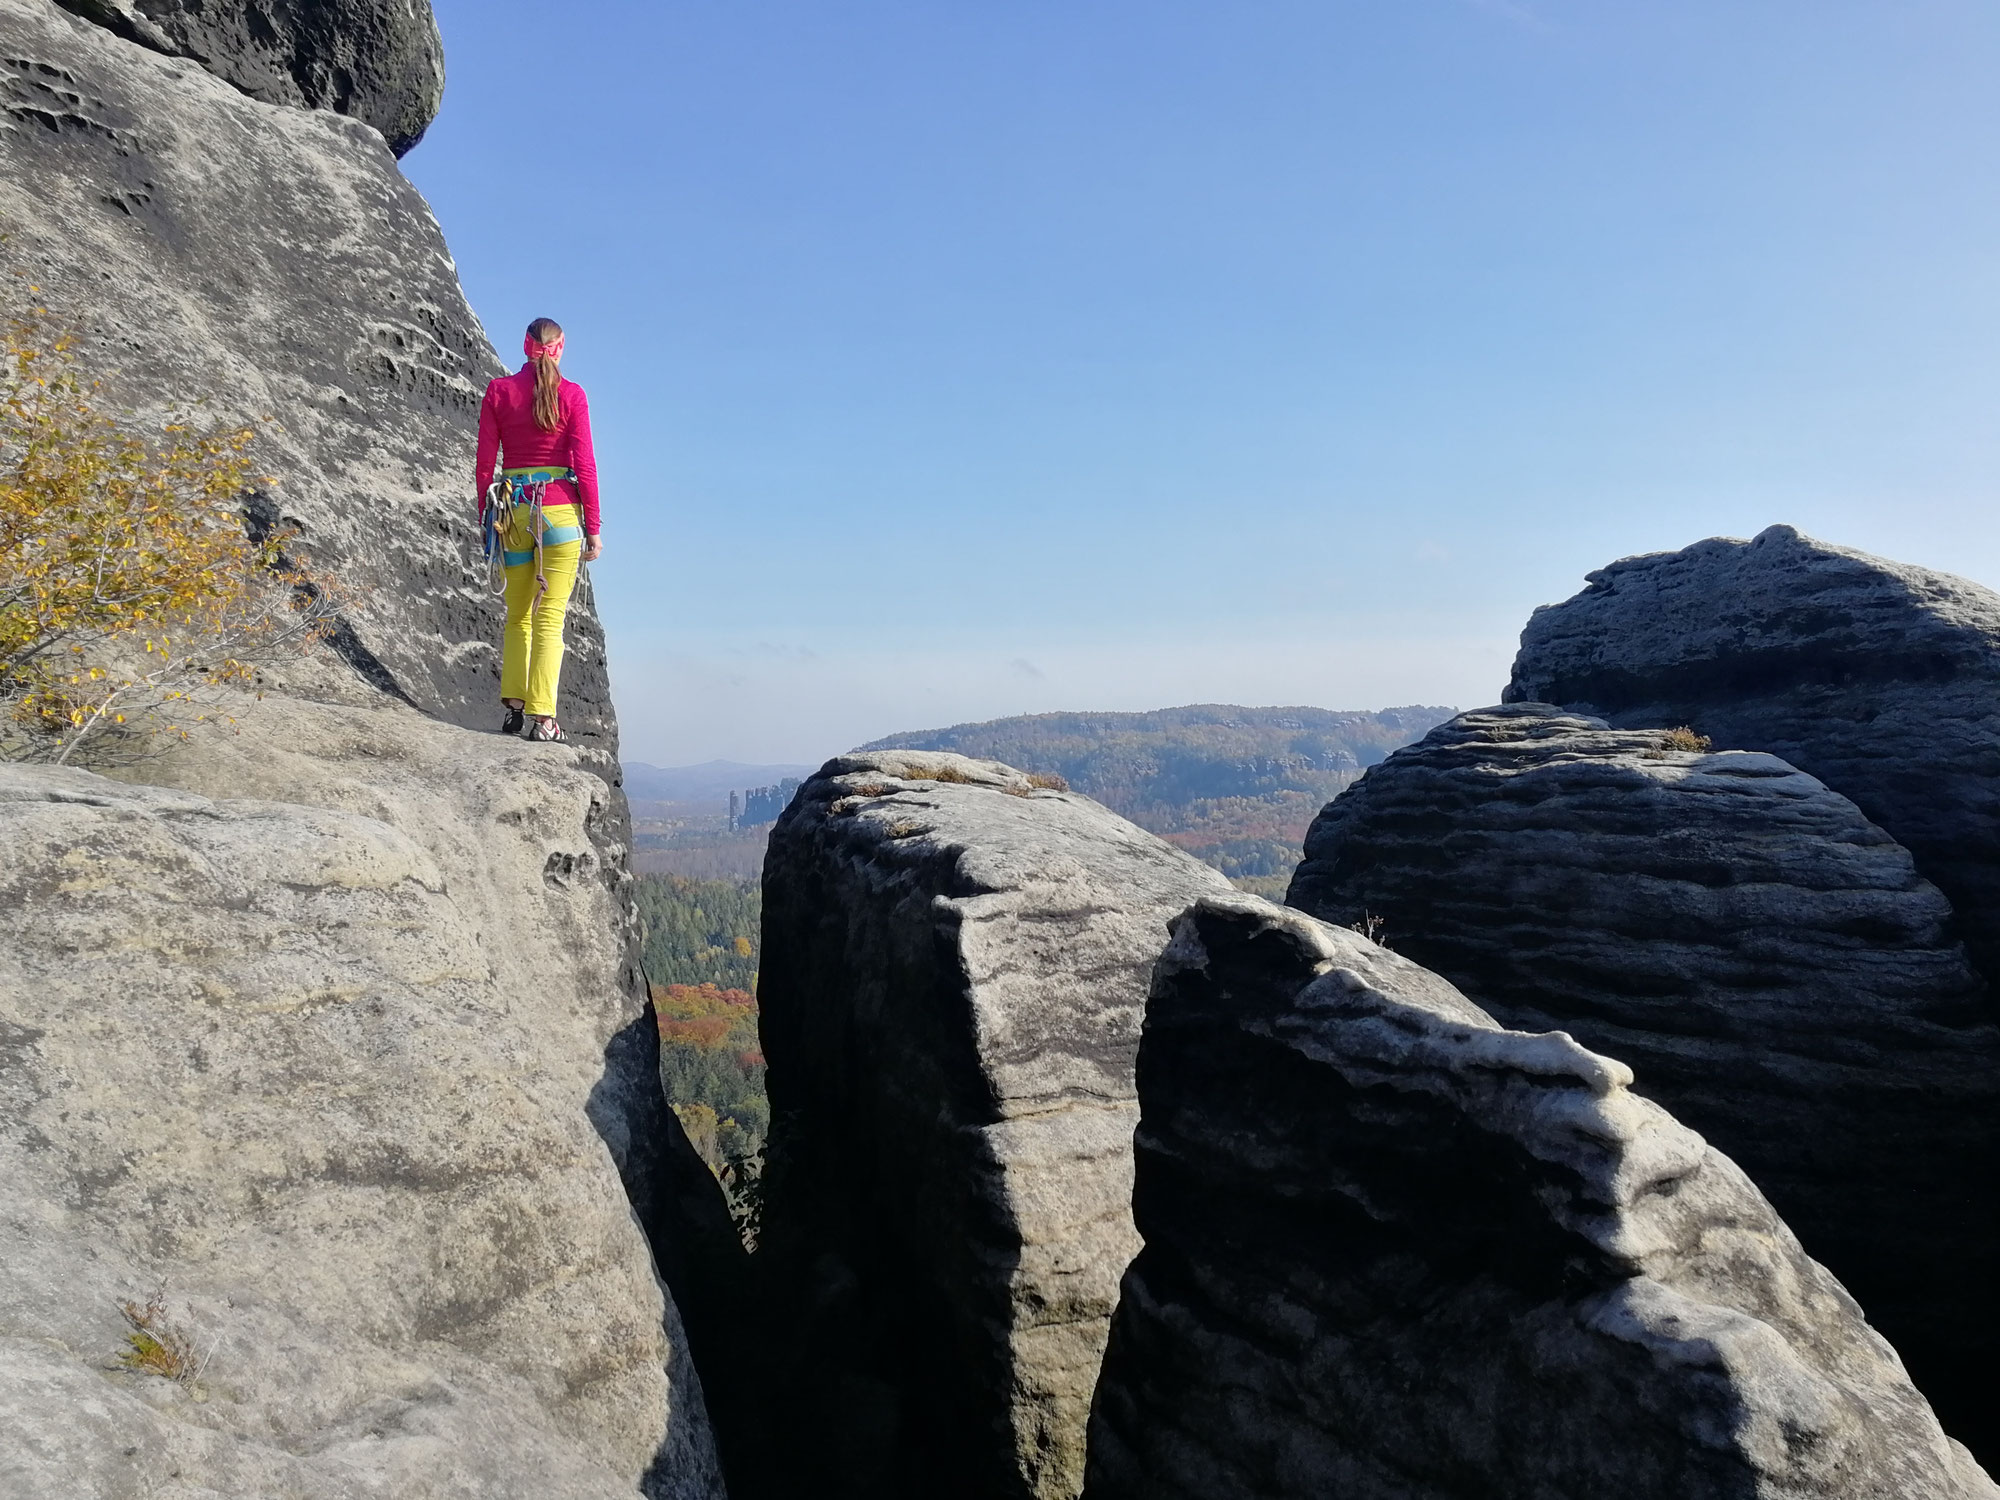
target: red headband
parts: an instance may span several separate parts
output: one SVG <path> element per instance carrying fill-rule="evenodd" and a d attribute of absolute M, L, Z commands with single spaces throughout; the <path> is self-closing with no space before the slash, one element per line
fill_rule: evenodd
<path fill-rule="evenodd" d="M 547 358 L 558 362 L 561 358 L 565 341 L 564 335 L 558 334 L 553 341 L 546 343 L 539 343 L 530 335 L 524 337 L 524 353 L 528 359 Z"/>

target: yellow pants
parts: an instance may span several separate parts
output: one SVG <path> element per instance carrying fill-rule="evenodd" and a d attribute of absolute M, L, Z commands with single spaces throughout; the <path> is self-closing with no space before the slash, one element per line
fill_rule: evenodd
<path fill-rule="evenodd" d="M 506 567 L 507 618 L 503 637 L 501 698 L 523 700 L 526 714 L 554 718 L 564 647 L 563 631 L 567 607 L 577 576 L 584 542 L 577 540 L 543 548 L 542 561 L 547 588 L 538 601 L 536 571 L 532 561 Z M 548 506 L 543 513 L 550 526 L 576 525 L 576 506 Z"/>

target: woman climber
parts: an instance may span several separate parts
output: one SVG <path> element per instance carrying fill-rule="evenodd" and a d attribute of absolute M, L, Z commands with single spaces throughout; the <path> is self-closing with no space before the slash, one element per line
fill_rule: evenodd
<path fill-rule="evenodd" d="M 501 731 L 538 741 L 562 742 L 566 737 L 555 715 L 566 610 L 580 564 L 601 556 L 597 478 L 585 391 L 559 374 L 565 334 L 555 321 L 538 317 L 527 329 L 522 370 L 489 382 L 481 407 L 475 475 L 488 559 L 503 559 L 506 618 L 502 649 L 501 698 L 507 711 Z M 504 450 L 505 465 L 497 485 L 492 481 L 497 456 Z"/>

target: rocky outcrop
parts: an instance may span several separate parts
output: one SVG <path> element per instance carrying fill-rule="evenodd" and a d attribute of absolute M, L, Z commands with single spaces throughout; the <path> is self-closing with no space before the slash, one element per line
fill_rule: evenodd
<path fill-rule="evenodd" d="M 139 47 L 40 0 L 0 0 L 0 269 L 22 273 L 54 320 L 78 328 L 84 362 L 116 399 L 150 420 L 201 401 L 205 420 L 261 423 L 256 462 L 277 481 L 252 502 L 253 525 L 297 528 L 297 557 L 343 601 L 339 672 L 275 684 L 316 698 L 372 704 L 384 693 L 453 723 L 491 729 L 497 719 L 499 604 L 485 592 L 471 516 L 471 466 L 480 393 L 501 367 L 463 297 L 436 221 L 372 130 L 343 115 L 263 104 L 185 62 Z M 571 607 L 561 709 L 566 728 L 607 781 L 619 777 L 602 637 L 586 583 Z M 11 298 L 27 296 L 12 276 L 0 276 Z"/>
<path fill-rule="evenodd" d="M 399 158 L 419 142 L 438 110 L 444 87 L 443 49 L 429 0 L 60 0 L 64 7 L 126 38 L 168 55 L 189 58 L 250 96 L 268 103 L 335 111 L 361 120 L 378 130 Z"/>
<path fill-rule="evenodd" d="M 407 710 L 334 709 L 273 699 L 246 712 L 239 734 L 145 768 L 202 790 L 135 786 L 68 769 L 0 769 L 0 1263 L 1 1494 L 29 1496 L 521 1497 L 720 1497 L 701 1394 L 639 1225 L 659 1171 L 661 1105 L 637 974 L 621 969 L 622 897 L 600 854 L 611 793 L 569 753 L 430 724 Z M 155 1288 L 191 1352 L 184 1380 L 129 1370 L 124 1301 L 143 1306 Z"/>
<path fill-rule="evenodd" d="M 2000 976 L 2000 596 L 1968 581 L 1816 541 L 1776 525 L 1749 542 L 1714 538 L 1676 552 L 1626 559 L 1589 575 L 1589 587 L 1567 602 L 1537 610 L 1525 629 L 1506 700 L 1556 703 L 1625 727 L 1691 726 L 1721 748 L 1760 750 L 1781 756 L 1850 799 L 1915 856 L 1919 870 L 1951 899 L 1973 960 L 1991 982 Z"/>
<path fill-rule="evenodd" d="M 2000 1280 L 2000 1035 L 1984 1017 L 1983 987 L 1946 931 L 1951 908 L 1900 847 L 1839 794 L 1772 755 L 1673 748 L 1682 736 L 1609 727 L 1546 705 L 1522 704 L 1464 714 L 1372 770 L 1316 820 L 1289 903 L 1343 927 L 1374 917 L 1391 947 L 1447 978 L 1510 1028 L 1565 1031 L 1634 1068 L 1636 1086 L 1735 1159 L 1892 1341 L 1953 1432 L 1978 1448 L 1990 1431 L 1987 1400 Z"/>
<path fill-rule="evenodd" d="M 293 532 L 285 547 L 342 613 L 328 653 L 274 663 L 185 738 L 136 726 L 87 746 L 97 771 L 5 771 L 0 800 L 0 1494 L 79 1496 L 720 1497 L 715 1449 L 674 1302 L 660 1282 L 688 1265 L 675 1233 L 708 1179 L 665 1107 L 626 880 L 629 838 L 601 638 L 586 585 L 572 606 L 561 712 L 575 747 L 530 746 L 453 726 L 497 727 L 499 609 L 478 576 L 469 479 L 479 392 L 500 366 L 463 297 L 437 226 L 385 147 L 415 139 L 436 100 L 435 34 L 425 4 L 77 0 L 90 22 L 42 0 L 0 0 L 0 249 L 10 307 L 77 335 L 82 364 L 142 426 L 197 406 L 200 421 L 259 424 L 256 467 L 274 477 L 244 507 L 251 533 Z M 183 1380 L 125 1368 L 128 1300 L 142 1317 L 153 1289 L 194 1356 Z"/>
<path fill-rule="evenodd" d="M 1562 1035 L 1505 1031 L 1443 980 L 1356 935 L 1247 896 L 1203 899 L 1180 921 L 1155 977 L 1139 1059 L 1136 1216 L 1146 1246 L 1127 1274 L 1091 1422 L 1088 1500 L 1211 1500 L 1338 1495 L 1358 1500 L 1812 1497 L 1882 1500 L 1994 1496 L 1995 1486 L 1943 1433 L 1891 1350 L 1729 1159 L 1631 1089 L 1631 1071 Z"/>
<path fill-rule="evenodd" d="M 792 1439 L 814 1466 L 795 1493 L 923 1497 L 1059 1497 L 1078 1493 L 1085 1419 L 1120 1275 L 1136 1246 L 1130 1217 L 1132 1070 L 1148 976 L 1173 916 L 1197 896 L 1229 889 L 1220 876 L 1082 797 L 1037 786 L 1009 767 L 948 754 L 890 751 L 836 758 L 806 783 L 773 831 L 764 876 L 764 959 L 759 990 L 773 1119 L 764 1255 L 773 1258 L 779 1321 L 799 1334 L 781 1383 L 804 1408 Z"/>

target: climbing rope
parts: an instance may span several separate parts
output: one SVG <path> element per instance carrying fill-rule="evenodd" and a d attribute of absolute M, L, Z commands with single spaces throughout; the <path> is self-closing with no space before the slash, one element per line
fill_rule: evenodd
<path fill-rule="evenodd" d="M 502 518 L 507 501 L 509 486 L 504 477 L 497 477 L 488 487 L 481 510 L 482 544 L 489 591 L 497 597 L 505 595 L 506 583 Z"/>

